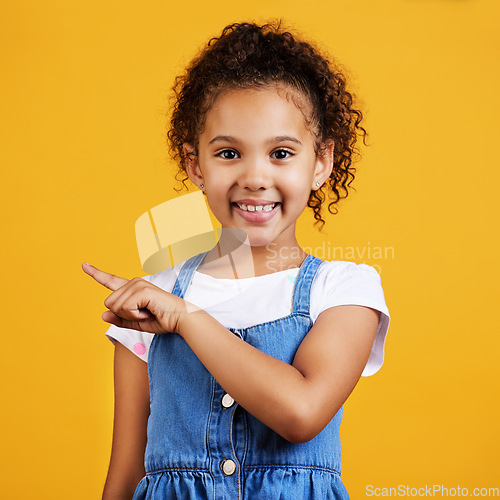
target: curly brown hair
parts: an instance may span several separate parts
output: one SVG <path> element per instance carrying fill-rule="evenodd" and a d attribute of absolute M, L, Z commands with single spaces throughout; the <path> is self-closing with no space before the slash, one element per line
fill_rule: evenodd
<path fill-rule="evenodd" d="M 307 118 L 308 125 L 313 125 L 316 142 L 316 154 L 321 154 L 321 145 L 328 140 L 334 140 L 334 165 L 330 177 L 319 190 L 310 192 L 307 206 L 313 209 L 315 221 L 314 225 L 321 224 L 320 231 L 325 223 L 321 216 L 321 207 L 325 199 L 325 190 L 330 192 L 332 201 L 327 206 L 331 214 L 337 214 L 336 202 L 347 196 L 356 171 L 352 164 L 359 153 L 355 146 L 359 135 L 365 143 L 367 132 L 360 124 L 363 118 L 362 111 L 353 108 L 353 95 L 346 88 L 346 80 L 337 64 L 331 62 L 309 43 L 299 40 L 281 27 L 282 23 L 278 21 L 261 25 L 250 23 L 236 23 L 226 26 L 219 37 L 212 38 L 197 57 L 190 63 L 184 74 L 177 77 L 173 87 L 175 101 L 167 135 L 171 154 L 179 166 L 176 178 L 187 188 L 186 160 L 182 145 L 187 142 L 193 145 L 197 154 L 198 138 L 203 129 L 206 115 L 220 93 L 226 89 L 259 87 L 271 84 L 284 84 L 300 92 L 308 98 L 312 106 L 312 116 Z"/>

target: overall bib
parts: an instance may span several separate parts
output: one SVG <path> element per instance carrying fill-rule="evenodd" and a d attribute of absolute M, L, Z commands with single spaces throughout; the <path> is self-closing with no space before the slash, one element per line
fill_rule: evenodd
<path fill-rule="evenodd" d="M 222 388 L 198 359 L 185 341 L 178 334 L 156 334 L 149 350 L 148 365 L 150 388 L 150 416 L 148 421 L 145 460 L 146 476 L 138 483 L 133 500 L 293 500 L 348 500 L 349 496 L 340 478 L 341 466 L 339 427 L 342 419 L 342 407 L 319 435 L 305 443 L 291 443 L 263 424 L 238 405 Z M 313 324 L 309 311 L 311 286 L 322 260 L 308 254 L 301 266 L 294 286 L 292 313 L 286 317 L 240 329 L 228 328 L 233 333 L 258 349 L 290 365 L 299 346 Z M 182 267 L 172 293 L 183 298 L 196 270 L 206 255 L 202 253 L 191 258 Z"/>

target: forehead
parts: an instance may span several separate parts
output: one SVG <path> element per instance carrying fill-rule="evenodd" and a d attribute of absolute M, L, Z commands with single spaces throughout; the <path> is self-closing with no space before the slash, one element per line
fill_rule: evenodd
<path fill-rule="evenodd" d="M 239 134 L 244 135 L 265 136 L 270 134 L 279 135 L 299 135 L 305 139 L 312 134 L 305 117 L 310 115 L 312 107 L 308 99 L 299 92 L 289 87 L 281 86 L 266 86 L 254 88 L 241 88 L 225 90 L 218 95 L 206 116 L 204 130 L 201 136 L 207 136 L 215 134 L 235 135 Z"/>

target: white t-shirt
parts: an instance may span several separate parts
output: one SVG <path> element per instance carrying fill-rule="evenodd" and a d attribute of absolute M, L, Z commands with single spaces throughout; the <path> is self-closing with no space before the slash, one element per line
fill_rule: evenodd
<path fill-rule="evenodd" d="M 195 271 L 191 283 L 188 287 L 184 299 L 206 311 L 227 328 L 239 329 L 274 320 L 291 314 L 294 284 L 299 272 L 299 267 L 261 276 L 238 279 L 220 279 Z M 380 275 L 372 266 L 345 261 L 325 261 L 318 270 L 311 288 L 310 314 L 314 323 L 322 311 L 338 305 L 360 305 L 370 307 L 381 312 L 377 333 L 368 361 L 361 376 L 370 376 L 377 372 L 383 364 L 385 339 L 389 326 L 390 318 L 381 283 Z M 118 341 L 147 363 L 149 348 L 155 334 L 146 333 L 111 325 L 105 334 L 113 342 Z M 146 276 L 143 278 L 170 293 L 185 261 L 173 267 L 153 275 Z"/>

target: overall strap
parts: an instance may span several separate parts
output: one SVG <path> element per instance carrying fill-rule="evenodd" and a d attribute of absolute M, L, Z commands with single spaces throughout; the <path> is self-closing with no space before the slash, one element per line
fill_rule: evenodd
<path fill-rule="evenodd" d="M 208 252 L 204 252 L 194 256 L 187 260 L 182 267 L 174 286 L 172 292 L 172 294 L 176 295 L 181 298 L 184 298 L 184 295 L 192 279 L 193 273 L 198 267 L 201 263 Z"/>
<path fill-rule="evenodd" d="M 292 313 L 299 314 L 309 315 L 310 305 L 310 297 L 311 287 L 317 272 L 320 266 L 323 262 L 322 260 L 310 254 L 309 253 L 301 266 L 298 275 L 296 279 L 293 293 L 292 306 Z"/>

